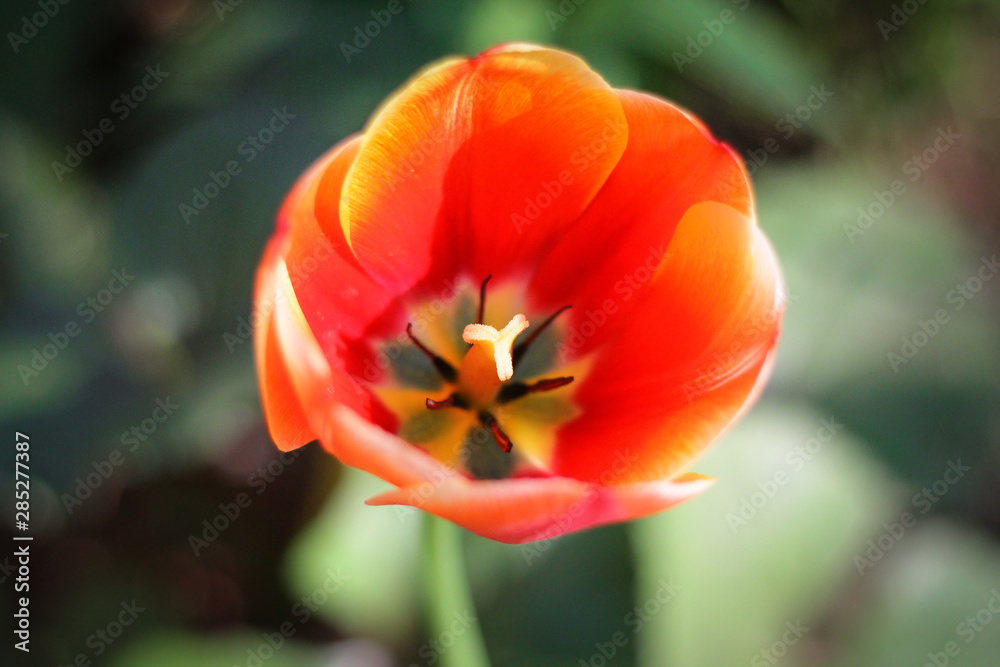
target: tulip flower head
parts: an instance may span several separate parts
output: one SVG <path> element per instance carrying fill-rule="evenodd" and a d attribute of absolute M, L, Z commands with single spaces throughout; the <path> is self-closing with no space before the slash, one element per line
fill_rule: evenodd
<path fill-rule="evenodd" d="M 289 193 L 257 275 L 255 348 L 263 403 L 271 436 L 284 451 L 316 439 L 339 460 L 376 475 L 395 487 L 367 502 L 416 506 L 497 541 L 519 543 L 647 515 L 695 496 L 712 482 L 685 469 L 755 400 L 767 378 L 778 336 L 784 302 L 779 267 L 770 245 L 756 224 L 750 183 L 740 159 L 688 112 L 648 94 L 612 89 L 573 54 L 527 45 L 507 45 L 468 59 L 448 59 L 421 72 L 380 108 L 361 135 L 346 139 L 311 167 Z"/>

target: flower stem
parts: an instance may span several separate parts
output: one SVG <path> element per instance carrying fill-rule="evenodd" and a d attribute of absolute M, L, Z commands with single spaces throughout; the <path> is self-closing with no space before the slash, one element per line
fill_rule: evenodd
<path fill-rule="evenodd" d="M 440 654 L 442 667 L 490 667 L 468 581 L 462 550 L 461 529 L 453 523 L 427 514 L 424 530 L 423 568 L 429 629 L 439 645 L 443 644 L 441 638 L 447 635 L 455 641 Z"/>

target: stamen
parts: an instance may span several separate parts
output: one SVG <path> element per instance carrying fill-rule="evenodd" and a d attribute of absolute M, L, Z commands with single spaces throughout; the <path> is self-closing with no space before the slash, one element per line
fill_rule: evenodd
<path fill-rule="evenodd" d="M 431 410 L 437 410 L 453 406 L 455 402 L 455 397 L 452 395 L 442 401 L 436 401 L 430 398 L 426 398 L 425 403 L 427 408 Z"/>
<path fill-rule="evenodd" d="M 457 377 L 457 371 L 449 362 L 436 354 L 429 349 L 420 341 L 416 337 L 412 332 L 412 323 L 408 323 L 406 329 L 406 333 L 413 344 L 426 356 L 431 360 L 438 373 L 447 381 L 454 382 Z"/>
<path fill-rule="evenodd" d="M 430 398 L 425 398 L 425 404 L 428 409 L 433 410 L 437 410 L 452 407 L 463 409 L 467 408 L 468 404 L 461 396 L 456 393 L 453 393 L 440 402 Z"/>
<path fill-rule="evenodd" d="M 500 449 L 508 454 L 512 449 L 512 443 L 510 438 L 502 429 L 493 415 L 487 412 L 480 413 L 480 419 L 485 426 L 489 428 Z"/>
<path fill-rule="evenodd" d="M 506 403 L 512 401 L 528 394 L 548 391 L 556 389 L 574 382 L 574 377 L 570 376 L 543 379 L 531 384 L 521 383 L 517 383 L 504 386 L 501 390 L 498 397 L 498 403 Z"/>
<path fill-rule="evenodd" d="M 489 274 L 483 281 L 480 288 L 480 295 L 478 313 L 476 323 L 483 324 L 485 305 L 487 285 L 493 274 Z"/>
<path fill-rule="evenodd" d="M 528 350 L 530 346 L 545 330 L 559 315 L 572 307 L 572 305 L 565 305 L 554 313 L 532 332 L 528 336 L 528 337 L 513 350 L 512 362 L 515 369 L 518 364 Z"/>

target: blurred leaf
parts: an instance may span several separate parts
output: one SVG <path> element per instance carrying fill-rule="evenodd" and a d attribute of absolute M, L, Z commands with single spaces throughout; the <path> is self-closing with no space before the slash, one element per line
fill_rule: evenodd
<path fill-rule="evenodd" d="M 278 633 L 263 633 L 243 632 L 202 638 L 196 635 L 162 631 L 142 638 L 120 652 L 113 653 L 108 663 L 112 667 L 134 667 L 139 664 L 145 667 L 219 667 L 230 665 L 265 664 L 269 667 L 326 667 L 330 663 L 322 659 L 320 653 Z M 271 635 L 270 643 L 264 635 Z"/>
<path fill-rule="evenodd" d="M 917 527 L 885 556 L 877 571 L 869 571 L 876 581 L 859 614 L 849 619 L 850 633 L 832 664 L 836 667 L 907 667 L 927 664 L 952 665 L 956 667 L 984 667 L 995 665 L 1000 652 L 1000 549 L 969 530 L 944 521 Z M 946 652 L 952 642 L 951 653 Z"/>
<path fill-rule="evenodd" d="M 336 490 L 326 507 L 300 535 L 289 551 L 286 575 L 295 597 L 313 594 L 334 573 L 340 572 L 347 580 L 316 612 L 348 634 L 377 638 L 397 645 L 408 639 L 414 629 L 418 603 L 417 556 L 420 516 L 416 511 L 400 507 L 366 507 L 364 500 L 386 489 L 386 484 L 369 474 L 345 466 Z"/>
<path fill-rule="evenodd" d="M 705 2 L 694 0 L 666 3 L 655 0 L 637 0 L 629 5 L 633 10 L 617 21 L 623 42 L 641 48 L 663 63 L 664 68 L 693 79 L 722 98 L 761 116 L 781 116 L 803 103 L 810 93 L 810 86 L 823 84 L 829 76 L 824 67 L 821 54 L 802 41 L 792 27 L 761 2 Z M 620 12 L 618 5 L 608 4 L 607 11 Z M 721 21 L 724 12 L 729 12 L 727 24 Z"/>
<path fill-rule="evenodd" d="M 639 638 L 642 665 L 675 667 L 747 664 L 762 650 L 781 640 L 788 623 L 812 626 L 825 601 L 830 600 L 855 573 L 852 559 L 890 510 L 894 496 L 885 474 L 869 460 L 845 429 L 830 428 L 831 417 L 812 414 L 789 405 L 761 405 L 693 468 L 719 478 L 713 488 L 679 508 L 633 524 L 639 573 L 638 596 L 644 599 L 664 581 L 677 583 L 681 590 L 662 613 L 652 616 Z M 782 664 L 794 665 L 794 647 Z M 811 446 L 815 454 L 796 451 Z"/>
<path fill-rule="evenodd" d="M 826 167 L 764 168 L 758 182 L 759 217 L 781 257 L 790 297 L 772 390 L 809 396 L 825 409 L 836 413 L 902 474 L 920 485 L 936 480 L 947 458 L 959 456 L 974 464 L 981 459 L 1000 392 L 1000 341 L 995 334 L 996 309 L 985 289 L 970 299 L 960 298 L 955 286 L 974 277 L 983 260 L 959 230 L 958 221 L 918 183 L 914 184 L 899 171 L 870 177 L 858 166 L 828 163 Z M 904 180 L 908 189 L 883 208 L 878 200 L 890 201 L 885 193 L 895 178 Z M 931 331 L 922 347 L 904 349 L 905 341 L 924 336 Z M 877 213 L 870 224 L 861 215 L 860 209 Z M 949 502 L 962 498 L 971 486 L 966 484 Z M 945 311 L 944 325 L 933 323 L 938 312 Z"/>

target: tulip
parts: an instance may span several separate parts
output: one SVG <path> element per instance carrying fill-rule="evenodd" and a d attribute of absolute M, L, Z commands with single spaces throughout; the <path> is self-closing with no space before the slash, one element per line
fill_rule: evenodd
<path fill-rule="evenodd" d="M 516 544 L 649 515 L 695 496 L 712 484 L 712 479 L 686 471 L 691 462 L 752 404 L 769 376 L 784 306 L 783 286 L 775 254 L 756 222 L 751 186 L 740 158 L 690 113 L 652 95 L 611 88 L 577 56 L 531 45 L 505 45 L 470 59 L 449 59 L 426 68 L 383 104 L 360 135 L 346 139 L 307 170 L 288 195 L 260 266 L 255 287 L 255 349 L 264 411 L 271 436 L 282 451 L 316 440 L 342 462 L 376 475 L 393 486 L 367 503 L 415 506 L 494 540 Z"/>

